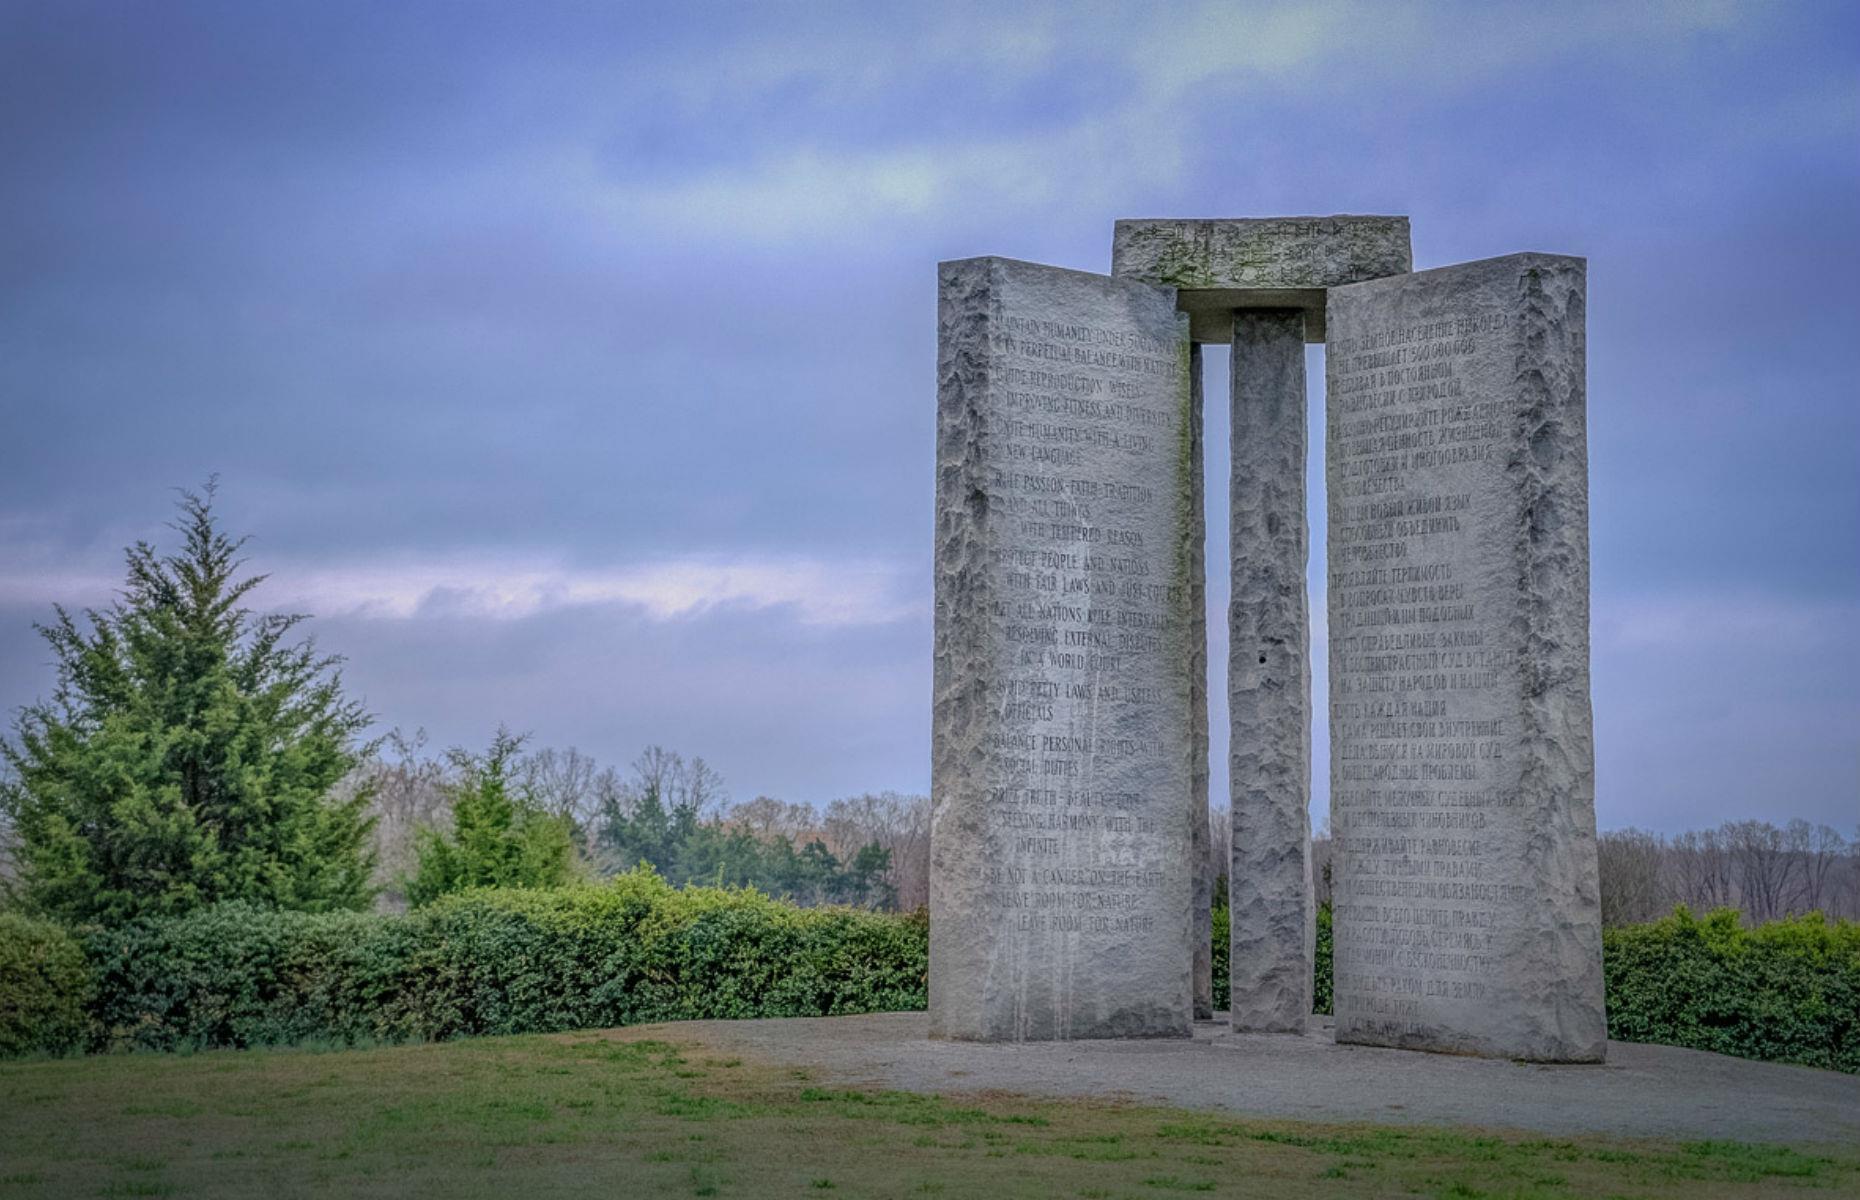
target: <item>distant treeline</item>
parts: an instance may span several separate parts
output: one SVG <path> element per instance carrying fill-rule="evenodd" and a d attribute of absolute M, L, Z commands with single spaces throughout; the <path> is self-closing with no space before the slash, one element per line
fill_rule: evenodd
<path fill-rule="evenodd" d="M 1671 837 L 1631 828 L 1602 833 L 1597 840 L 1603 925 L 1613 927 L 1658 920 L 1682 905 L 1697 913 L 1734 908 L 1748 926 L 1817 911 L 1832 917 L 1860 919 L 1860 828 L 1851 839 L 1829 826 L 1795 819 L 1782 826 L 1763 820 L 1743 820 Z M 1313 861 L 1318 903 L 1329 904 L 1334 871 L 1331 838 L 1321 832 L 1313 841 Z M 1224 875 L 1227 813 L 1218 809 L 1214 815 L 1215 873 Z"/>
<path fill-rule="evenodd" d="M 1860 918 L 1860 828 L 1851 840 L 1827 825 L 1794 820 L 1781 827 L 1764 820 L 1727 821 L 1716 828 L 1669 837 L 1632 828 L 1602 834 L 1599 841 L 1603 919 L 1611 927 L 1661 918 L 1680 904 L 1700 913 L 1722 908 L 1738 909 L 1747 923 L 1758 924 L 1787 916 L 1818 911 L 1831 916 Z"/>
<path fill-rule="evenodd" d="M 564 820 L 572 832 L 576 874 L 591 880 L 613 876 L 646 862 L 673 885 L 746 886 L 807 906 L 838 904 L 906 913 L 927 905 L 929 888 L 929 797 L 919 794 L 869 793 L 832 800 L 823 808 L 762 796 L 731 803 L 722 778 L 704 760 L 650 745 L 624 772 L 573 749 L 536 749 L 513 760 L 511 783 L 519 803 Z M 1598 840 L 1603 920 L 1610 927 L 1656 920 L 1683 905 L 1698 913 L 1731 907 L 1750 925 L 1811 911 L 1860 920 L 1860 829 L 1850 838 L 1826 824 L 1745 820 L 1671 836 L 1630 828 L 1603 833 Z M 430 751 L 425 736 L 393 733 L 337 787 L 334 799 L 370 790 L 379 908 L 404 909 L 421 831 L 449 831 L 460 783 L 459 756 Z M 1322 831 L 1313 838 L 1314 881 L 1320 905 L 1332 899 L 1333 857 L 1331 838 Z M 1211 874 L 1225 878 L 1231 816 L 1223 805 L 1212 811 Z M 0 878 L 7 874 L 5 829 L 0 829 Z"/>
<path fill-rule="evenodd" d="M 721 777 L 704 761 L 651 745 L 622 772 L 575 749 L 544 748 L 512 758 L 508 784 L 518 806 L 547 814 L 567 824 L 572 836 L 576 873 L 588 879 L 610 878 L 646 862 L 673 885 L 746 886 L 807 906 L 841 904 L 879 910 L 911 911 L 928 903 L 928 797 L 888 792 L 835 799 L 822 810 L 765 796 L 731 804 Z M 450 831 L 462 773 L 460 756 L 429 753 L 424 736 L 396 733 L 340 784 L 339 793 L 371 792 L 377 882 L 385 909 L 405 907 L 405 883 L 415 873 L 423 833 Z"/>
<path fill-rule="evenodd" d="M 751 887 L 806 905 L 837 903 L 909 912 L 928 904 L 930 799 L 922 794 L 870 793 L 834 800 L 823 809 L 764 796 L 731 804 L 720 776 L 704 761 L 652 745 L 623 773 L 576 750 L 539 749 L 516 760 L 513 779 L 527 802 L 570 822 L 583 875 L 601 879 L 647 862 L 672 883 Z M 1631 828 L 1600 834 L 1598 845 L 1604 924 L 1614 926 L 1657 920 L 1683 904 L 1698 913 L 1733 907 L 1751 924 L 1814 911 L 1860 920 L 1860 831 L 1851 839 L 1825 824 L 1744 820 L 1670 837 Z M 389 907 L 399 907 L 399 881 L 409 872 L 416 830 L 446 827 L 455 781 L 448 759 L 427 754 L 423 737 L 394 735 L 343 786 L 373 788 L 379 882 Z M 1216 805 L 1211 815 L 1210 875 L 1226 877 L 1231 822 L 1228 808 Z M 1322 831 L 1312 841 L 1317 903 L 1330 903 L 1333 877 L 1332 839 Z"/>

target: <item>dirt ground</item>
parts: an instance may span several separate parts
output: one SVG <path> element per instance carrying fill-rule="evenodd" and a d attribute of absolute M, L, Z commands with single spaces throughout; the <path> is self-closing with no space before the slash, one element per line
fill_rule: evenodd
<path fill-rule="evenodd" d="M 1860 1077 L 1796 1066 L 1761 1063 L 1672 1047 L 1611 1042 L 1603 1066 L 1547 1066 L 1335 1044 L 1327 1023 L 1302 1036 L 1234 1035 L 1219 1021 L 1198 1023 L 1192 1040 L 991 1044 L 931 1042 L 922 1012 L 864 1016 L 691 1023 L 676 1028 L 717 1048 L 802 1065 L 845 1083 L 927 1092 L 1003 1091 L 1048 1097 L 1109 1097 L 1245 1115 L 1315 1121 L 1462 1124 L 1564 1135 L 1591 1133 L 1628 1137 L 1736 1140 L 1853 1146 L 1860 1143 Z"/>

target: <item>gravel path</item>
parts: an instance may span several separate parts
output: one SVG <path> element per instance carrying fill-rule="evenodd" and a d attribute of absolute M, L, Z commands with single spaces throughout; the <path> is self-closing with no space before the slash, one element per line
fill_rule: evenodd
<path fill-rule="evenodd" d="M 1233 1035 L 1219 1022 L 1199 1022 L 1192 1040 L 995 1044 L 931 1042 L 922 1012 L 845 1017 L 696 1022 L 667 1028 L 667 1034 L 694 1035 L 717 1049 L 808 1067 L 840 1082 L 926 1092 L 1002 1091 L 1053 1097 L 1109 1097 L 1249 1115 L 1307 1120 L 1464 1124 L 1538 1132 L 1860 1145 L 1860 1077 L 1661 1046 L 1610 1042 L 1605 1066 L 1546 1066 L 1334 1044 L 1328 1025 L 1305 1036 Z"/>

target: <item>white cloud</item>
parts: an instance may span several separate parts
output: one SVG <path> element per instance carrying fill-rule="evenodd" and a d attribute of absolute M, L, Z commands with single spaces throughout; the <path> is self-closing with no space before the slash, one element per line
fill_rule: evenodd
<path fill-rule="evenodd" d="M 1692 35 L 1720 35 L 1761 18 L 1762 9 L 1730 0 L 1646 0 L 1626 5 L 1613 0 L 1547 5 L 1535 3 L 1397 4 L 1382 0 L 1292 0 L 1236 6 L 1229 0 L 1204 0 L 1173 18 L 1148 22 L 1141 36 L 1117 39 L 1152 100 L 1173 99 L 1223 76 L 1243 74 L 1269 80 L 1276 89 L 1299 89 L 1333 96 L 1367 90 L 1437 91 L 1573 52 L 1644 56 L 1665 49 L 1683 52 Z"/>
<path fill-rule="evenodd" d="M 1172 99 L 1214 78 L 1238 72 L 1285 77 L 1330 55 L 1353 18 L 1350 5 L 1305 3 L 1238 9 L 1230 3 L 1208 3 L 1175 19 L 1152 22 L 1142 36 L 1124 42 L 1127 63 L 1151 100 Z"/>
<path fill-rule="evenodd" d="M 1182 135 L 1160 119 L 1151 122 L 1127 110 L 1105 120 L 1084 120 L 1065 130 L 989 140 L 898 148 L 833 150 L 810 146 L 669 180 L 637 181 L 610 176 L 590 157 L 579 169 L 557 173 L 569 179 L 578 204 L 595 224 L 636 237 L 642 227 L 691 237 L 722 236 L 734 241 L 783 246 L 797 238 L 859 235 L 875 224 L 933 217 L 962 208 L 1036 211 L 1056 206 L 1103 207 L 1135 181 L 1166 182 L 1177 178 L 1186 159 Z"/>
<path fill-rule="evenodd" d="M 950 11 L 923 30 L 860 28 L 757 36 L 706 48 L 702 66 L 682 57 L 659 62 L 649 72 L 654 93 L 685 105 L 693 120 L 724 107 L 751 112 L 786 86 L 804 86 L 824 110 L 884 107 L 944 86 L 953 105 L 987 107 L 1043 80 L 1080 73 L 1105 76 L 1111 87 L 1062 126 L 1019 127 L 1009 110 L 983 134 L 883 145 L 785 144 L 670 176 L 637 179 L 602 156 L 595 138 L 558 147 L 551 162 L 520 173 L 560 188 L 593 224 L 636 239 L 644 228 L 682 237 L 784 245 L 802 238 L 845 238 L 897 220 L 912 221 L 962 210 L 1030 213 L 1115 207 L 1131 196 L 1166 191 L 1184 182 L 1208 103 L 1235 104 L 1250 84 L 1272 96 L 1360 97 L 1452 91 L 1564 55 L 1683 55 L 1694 35 L 1720 35 L 1753 17 L 1750 9 L 1704 0 L 1624 5 L 1414 7 L 1373 0 L 1301 0 L 1297 3 L 1203 3 L 1152 10 L 1083 6 L 1062 11 Z"/>
<path fill-rule="evenodd" d="M 884 624 L 920 615 L 924 606 L 908 566 L 887 560 L 759 556 L 692 556 L 597 568 L 576 567 L 545 559 L 483 554 L 414 561 L 388 560 L 328 564 L 265 562 L 271 577 L 253 596 L 256 606 L 275 611 L 306 611 L 320 616 L 403 621 L 438 616 L 499 621 L 518 620 L 566 609 L 622 605 L 660 622 L 687 619 L 722 610 L 788 609 L 803 625 L 852 626 Z M 47 561 L 44 556 L 0 550 L 0 606 L 49 609 L 53 603 L 92 607 L 110 602 L 120 584 L 120 575 Z"/>

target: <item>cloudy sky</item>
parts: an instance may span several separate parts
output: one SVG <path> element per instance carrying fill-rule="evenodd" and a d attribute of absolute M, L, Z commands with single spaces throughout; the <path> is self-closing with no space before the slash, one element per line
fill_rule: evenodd
<path fill-rule="evenodd" d="M 47 654 L 30 629 L 54 604 L 108 601 L 127 541 L 161 535 L 174 488 L 220 474 L 227 523 L 250 534 L 265 605 L 304 611 L 384 726 L 425 727 L 438 743 L 484 743 L 499 721 L 619 763 L 652 742 L 708 757 L 736 795 L 806 800 L 928 785 L 935 261 L 991 253 L 1105 271 L 1115 217 L 1409 213 L 1418 267 L 1530 249 L 1589 255 L 1595 689 L 1601 825 L 1676 830 L 1749 815 L 1860 823 L 1860 107 L 1860 8 L 1840 3 L 1209 4 L 1205 6 L 384 4 L 7 3 L 0 15 L 0 700 L 8 711 L 48 691 Z M 1225 477 L 1225 353 L 1210 353 L 1210 477 Z M 1225 795 L 1223 710 L 1215 710 L 1216 796 Z"/>

